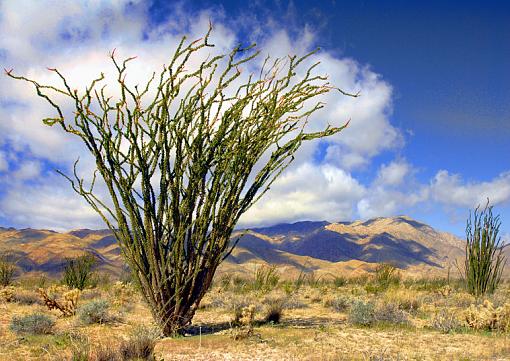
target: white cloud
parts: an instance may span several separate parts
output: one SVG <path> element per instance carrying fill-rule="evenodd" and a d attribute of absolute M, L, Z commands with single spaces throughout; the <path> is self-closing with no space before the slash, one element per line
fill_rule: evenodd
<path fill-rule="evenodd" d="M 366 196 L 359 200 L 357 204 L 357 210 L 360 217 L 364 219 L 383 216 L 390 216 L 402 213 L 419 203 L 427 201 L 429 196 L 429 190 L 425 185 L 419 184 L 415 178 L 416 170 L 406 160 L 396 160 L 389 163 L 381 165 L 375 178 L 368 190 Z"/>
<path fill-rule="evenodd" d="M 41 170 L 41 165 L 39 161 L 28 160 L 21 163 L 16 170 L 12 172 L 11 176 L 15 179 L 19 181 L 28 180 L 37 178 L 40 174 Z"/>
<path fill-rule="evenodd" d="M 203 36 L 212 17 L 215 27 L 211 41 L 216 44 L 215 52 L 228 52 L 236 43 L 238 35 L 221 13 L 206 11 L 189 15 L 178 6 L 169 21 L 154 28 L 148 27 L 147 4 L 141 1 L 117 1 L 109 2 L 93 1 L 59 2 L 55 1 L 0 1 L 0 32 L 5 35 L 0 38 L 0 47 L 7 51 L 2 66 L 8 69 L 14 66 L 15 72 L 51 84 L 58 80 L 53 73 L 46 70 L 46 66 L 55 67 L 67 76 L 72 88 L 83 89 L 102 69 L 110 80 L 114 74 L 107 53 L 116 47 L 119 58 L 135 55 L 139 57 L 130 64 L 128 82 L 139 83 L 165 63 L 185 31 L 191 39 Z M 329 74 L 331 83 L 349 92 L 361 91 L 361 97 L 354 99 L 332 92 L 323 99 L 328 106 L 310 119 L 310 131 L 322 129 L 328 124 L 340 125 L 351 118 L 350 128 L 327 140 L 329 145 L 322 165 L 313 164 L 318 142 L 305 144 L 296 157 L 296 161 L 257 206 L 244 219 L 256 223 L 270 223 L 277 219 L 288 220 L 299 218 L 322 219 L 341 219 L 354 217 L 357 203 L 367 192 L 364 186 L 351 176 L 349 169 L 369 165 L 370 159 L 386 149 L 397 147 L 402 144 L 402 136 L 389 122 L 392 88 L 380 76 L 352 59 L 341 59 L 323 51 L 308 59 L 301 71 L 313 62 L 322 61 L 317 71 Z M 45 127 L 40 120 L 44 117 L 53 114 L 53 110 L 42 100 L 38 98 L 28 84 L 0 77 L 0 99 L 4 100 L 0 115 L 0 147 L 7 144 L 12 151 L 57 164 L 60 169 L 69 170 L 77 156 L 83 160 L 83 169 L 90 169 L 94 164 L 80 142 L 57 127 Z M 35 161 L 20 166 L 9 175 L 19 179 L 8 186 L 0 208 L 5 217 L 12 219 L 18 224 L 59 227 L 96 224 L 97 220 L 84 201 L 72 192 L 66 182 L 57 182 L 55 177 L 40 177 L 35 183 L 28 180 L 42 174 Z M 297 37 L 292 37 L 276 23 L 268 21 L 269 26 L 258 25 L 265 30 L 258 33 L 260 47 L 263 51 L 262 61 L 266 53 L 276 57 L 295 53 L 302 55 L 313 48 L 317 40 L 309 27 L 305 27 Z"/>
<path fill-rule="evenodd" d="M 48 182 L 46 182 L 30 186 L 23 183 L 10 187 L 3 198 L 0 214 L 12 220 L 13 224 L 22 227 L 45 228 L 57 230 L 66 230 L 76 228 L 105 228 L 97 215 L 83 199 L 74 193 L 70 187 L 60 176 L 49 177 Z"/>
<path fill-rule="evenodd" d="M 331 165 L 314 165 L 310 163 L 303 163 L 297 168 L 290 172 L 284 173 L 271 188 L 270 195 L 252 207 L 241 219 L 240 225 L 253 225 L 268 224 L 296 220 L 325 220 L 336 221 L 353 218 L 355 210 L 353 206 L 358 199 L 364 195 L 366 191 L 364 187 L 346 171 Z"/>
<path fill-rule="evenodd" d="M 4 172 L 8 171 L 9 167 L 8 160 L 7 162 L 6 156 L 4 152 L 0 152 L 0 172 Z"/>
<path fill-rule="evenodd" d="M 471 208 L 485 204 L 488 197 L 492 205 L 507 203 L 510 201 L 510 172 L 503 173 L 489 181 L 477 182 L 464 182 L 459 174 L 451 174 L 445 170 L 441 170 L 435 176 L 431 182 L 430 187 L 433 199 L 437 202 L 453 206 L 461 206 Z"/>
<path fill-rule="evenodd" d="M 405 161 L 394 161 L 390 163 L 382 165 L 377 176 L 376 182 L 380 184 L 394 186 L 399 185 L 403 182 L 405 177 L 409 174 L 410 170 L 410 165 Z"/>

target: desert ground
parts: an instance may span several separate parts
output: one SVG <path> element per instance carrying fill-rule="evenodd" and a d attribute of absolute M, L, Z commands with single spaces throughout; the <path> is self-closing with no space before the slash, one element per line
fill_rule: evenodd
<path fill-rule="evenodd" d="M 465 292 L 460 280 L 407 278 L 398 272 L 374 274 L 348 279 L 340 277 L 326 278 L 308 274 L 286 280 L 275 268 L 263 267 L 249 277 L 243 278 L 219 274 L 214 285 L 203 300 L 193 322 L 183 335 L 171 338 L 162 338 L 134 283 L 98 278 L 97 284 L 82 291 L 71 291 L 54 280 L 43 277 L 19 278 L 11 285 L 0 289 L 0 360 L 286 360 L 510 360 L 510 282 L 505 281 L 494 294 L 477 299 Z M 41 290 L 51 299 L 68 306 L 68 316 L 57 309 L 49 310 L 42 297 Z M 23 324 L 22 317 L 34 314 L 45 315 L 44 320 L 50 320 L 46 327 L 37 327 L 37 322 Z"/>

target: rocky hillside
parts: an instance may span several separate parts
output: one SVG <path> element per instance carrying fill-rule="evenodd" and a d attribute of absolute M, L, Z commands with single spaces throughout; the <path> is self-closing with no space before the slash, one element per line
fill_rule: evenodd
<path fill-rule="evenodd" d="M 372 270 L 379 262 L 391 262 L 411 274 L 429 275 L 446 274 L 449 267 L 452 272 L 456 272 L 455 260 L 460 261 L 464 254 L 463 241 L 450 234 L 437 231 L 425 224 L 404 216 L 385 218 L 377 218 L 365 221 L 331 223 L 306 221 L 234 232 L 233 239 L 239 239 L 238 245 L 231 255 L 223 265 L 220 271 L 251 273 L 259 266 L 265 264 L 275 264 L 287 275 L 314 271 L 319 273 L 353 275 Z M 107 230 L 93 230 L 83 229 L 62 233 L 46 230 L 0 228 L 0 252 L 8 252 L 11 258 L 16 261 L 21 272 L 42 272 L 56 276 L 62 269 L 66 259 L 87 252 L 93 253 L 96 257 L 101 270 L 115 275 L 119 275 L 124 265 L 119 249 L 112 234 Z M 505 251 L 510 257 L 510 249 Z"/>

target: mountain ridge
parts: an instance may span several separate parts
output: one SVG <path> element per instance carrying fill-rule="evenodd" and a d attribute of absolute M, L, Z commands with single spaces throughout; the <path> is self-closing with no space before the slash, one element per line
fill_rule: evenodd
<path fill-rule="evenodd" d="M 406 216 L 379 217 L 363 221 L 344 222 L 306 221 L 235 230 L 232 236 L 233 241 L 238 239 L 238 244 L 231 254 L 221 266 L 219 272 L 252 273 L 254 269 L 263 265 L 276 265 L 285 275 L 292 275 L 303 272 L 316 272 L 326 274 L 338 274 L 355 275 L 371 271 L 381 262 L 391 263 L 412 275 L 435 275 L 446 274 L 456 262 L 461 262 L 464 255 L 464 242 L 450 233 L 438 231 L 426 224 Z M 117 276 L 126 268 L 121 253 L 113 234 L 108 230 L 76 229 L 64 232 L 26 228 L 20 229 L 0 227 L 0 252 L 8 252 L 11 258 L 16 261 L 21 272 L 38 272 L 55 276 L 61 271 L 67 259 L 89 252 L 97 258 L 100 270 Z M 506 247 L 505 252 L 510 259 L 510 247 Z"/>

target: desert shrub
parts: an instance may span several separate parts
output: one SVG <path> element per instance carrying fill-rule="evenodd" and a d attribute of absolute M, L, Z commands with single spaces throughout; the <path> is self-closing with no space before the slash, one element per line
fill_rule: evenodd
<path fill-rule="evenodd" d="M 476 298 L 472 295 L 466 292 L 458 292 L 451 294 L 450 300 L 451 304 L 456 307 L 463 308 L 465 308 L 475 303 L 476 303 Z"/>
<path fill-rule="evenodd" d="M 123 283 L 118 281 L 113 284 L 110 292 L 112 296 L 113 302 L 115 306 L 124 306 L 132 302 L 135 295 L 135 291 L 133 287 L 129 284 Z"/>
<path fill-rule="evenodd" d="M 262 266 L 255 269 L 254 281 L 251 287 L 255 290 L 259 290 L 268 292 L 272 290 L 277 286 L 280 279 L 280 276 L 275 266 Z"/>
<path fill-rule="evenodd" d="M 250 337 L 254 335 L 254 328 L 253 328 L 255 320 L 255 315 L 257 311 L 256 306 L 252 305 L 246 306 L 248 307 L 243 307 L 241 311 L 241 315 L 238 321 L 234 326 L 241 326 L 231 329 L 231 337 L 236 341 L 244 339 Z"/>
<path fill-rule="evenodd" d="M 68 259 L 66 264 L 64 268 L 62 283 L 72 289 L 75 288 L 81 290 L 91 285 L 95 282 L 93 275 L 93 267 L 96 263 L 95 257 L 91 254 L 85 254 L 85 255 L 78 257 L 74 259 Z"/>
<path fill-rule="evenodd" d="M 399 308 L 398 304 L 392 303 L 381 303 L 375 308 L 374 313 L 374 317 L 377 322 L 384 322 L 394 324 L 407 324 L 409 321 L 407 315 L 403 310 Z"/>
<path fill-rule="evenodd" d="M 52 333 L 55 322 L 52 318 L 44 314 L 34 313 L 29 315 L 23 316 L 13 316 L 10 325 L 10 330 L 18 334 L 48 334 Z"/>
<path fill-rule="evenodd" d="M 0 288 L 0 301 L 7 302 L 14 302 L 15 298 L 15 288 L 12 286 L 6 286 L 8 287 Z"/>
<path fill-rule="evenodd" d="M 155 360 L 154 354 L 154 350 L 157 340 L 160 336 L 160 332 L 156 329 L 143 326 L 139 326 L 132 331 L 130 337 L 126 340 L 122 342 L 119 348 L 119 352 L 123 360 Z"/>
<path fill-rule="evenodd" d="M 495 307 L 490 301 L 486 300 L 479 306 L 472 305 L 465 311 L 465 321 L 468 326 L 476 330 L 487 330 L 491 331 L 495 330 L 500 331 L 510 331 L 510 303 L 506 303 L 505 305 L 499 307 Z"/>
<path fill-rule="evenodd" d="M 409 278 L 404 280 L 403 283 L 405 286 L 407 288 L 419 291 L 436 291 L 443 287 L 449 285 L 450 281 L 446 278 L 419 278 L 413 279 Z"/>
<path fill-rule="evenodd" d="M 319 288 L 324 285 L 324 279 L 320 276 L 319 276 L 314 272 L 313 271 L 305 275 L 306 284 L 310 287 L 315 288 Z"/>
<path fill-rule="evenodd" d="M 263 300 L 264 310 L 264 322 L 268 323 L 272 323 L 276 324 L 280 322 L 283 312 L 286 307 L 287 299 L 286 297 L 270 297 Z"/>
<path fill-rule="evenodd" d="M 290 310 L 295 309 L 302 309 L 307 308 L 310 306 L 308 304 L 302 301 L 297 297 L 289 297 L 286 302 L 285 307 L 285 308 Z"/>
<path fill-rule="evenodd" d="M 86 285 L 86 288 L 100 288 L 104 290 L 109 290 L 114 283 L 110 274 L 105 272 L 92 272 L 92 273 Z"/>
<path fill-rule="evenodd" d="M 80 294 L 80 300 L 82 301 L 91 300 L 99 298 L 101 298 L 104 293 L 97 289 L 84 289 Z"/>
<path fill-rule="evenodd" d="M 300 273 L 298 276 L 293 282 L 295 290 L 299 290 L 306 282 L 306 275 L 304 272 L 300 272 Z"/>
<path fill-rule="evenodd" d="M 502 274 L 506 260 L 503 251 L 505 245 L 500 236 L 498 236 L 501 223 L 499 215 L 494 216 L 492 212 L 492 208 L 488 202 L 484 210 L 480 211 L 478 206 L 473 213 L 469 215 L 466 228 L 466 242 L 465 253 L 464 276 L 468 292 L 478 297 L 488 293 L 493 293 L 501 282 Z"/>
<path fill-rule="evenodd" d="M 7 259 L 7 256 L 2 254 L 1 256 L 0 254 L 0 286 L 5 287 L 11 285 L 12 281 L 13 281 L 16 269 L 15 264 Z"/>
<path fill-rule="evenodd" d="M 446 285 L 442 287 L 441 287 L 435 292 L 443 297 L 447 298 L 448 297 L 452 294 L 453 290 L 453 289 L 450 285 Z"/>
<path fill-rule="evenodd" d="M 19 304 L 25 305 L 42 304 L 41 298 L 34 292 L 32 291 L 28 291 L 20 290 L 14 293 L 14 302 L 18 303 Z"/>
<path fill-rule="evenodd" d="M 383 263 L 376 266 L 374 277 L 374 281 L 377 286 L 382 289 L 386 289 L 390 286 L 399 284 L 401 280 L 401 276 L 399 270 L 394 266 L 388 263 Z"/>
<path fill-rule="evenodd" d="M 223 308 L 227 306 L 226 298 L 224 293 L 217 292 L 213 291 L 211 291 L 206 294 L 200 303 L 199 308 L 202 309 L 212 309 Z"/>
<path fill-rule="evenodd" d="M 40 288 L 48 288 L 52 282 L 53 280 L 49 279 L 46 275 L 42 274 L 40 275 L 33 275 L 21 277 L 17 280 L 17 282 L 21 288 L 26 289 L 36 290 Z"/>
<path fill-rule="evenodd" d="M 438 330 L 443 333 L 448 333 L 459 330 L 461 328 L 461 324 L 458 319 L 456 315 L 451 311 L 445 308 L 438 311 L 432 319 L 430 325 L 431 328 Z"/>
<path fill-rule="evenodd" d="M 364 286 L 368 283 L 369 279 L 369 275 L 367 274 L 363 274 L 355 276 L 349 278 L 348 280 L 350 285 Z"/>
<path fill-rule="evenodd" d="M 351 297 L 344 295 L 340 295 L 338 296 L 332 296 L 324 299 L 323 303 L 324 307 L 330 308 L 337 312 L 344 312 L 349 309 L 353 302 L 353 300 Z"/>
<path fill-rule="evenodd" d="M 249 326 L 253 326 L 254 321 L 256 312 L 256 306 L 254 305 L 250 305 L 248 306 L 243 308 L 241 314 L 239 321 L 241 325 Z"/>
<path fill-rule="evenodd" d="M 326 299 L 327 295 L 328 294 L 319 289 L 313 288 L 308 288 L 304 290 L 303 295 L 304 298 L 309 300 L 312 303 L 322 303 L 325 297 Z"/>
<path fill-rule="evenodd" d="M 50 310 L 56 309 L 61 312 L 62 316 L 66 317 L 75 315 L 77 308 L 81 292 L 77 289 L 72 289 L 70 290 L 65 287 L 56 285 L 51 287 L 47 290 L 39 289 L 38 292 L 42 299 L 46 307 Z"/>
<path fill-rule="evenodd" d="M 123 361 L 129 359 L 123 359 L 119 352 L 118 346 L 110 343 L 96 343 L 90 350 L 88 356 L 87 361 Z"/>
<path fill-rule="evenodd" d="M 340 288 L 338 287 L 343 287 L 347 285 L 348 284 L 348 280 L 345 277 L 341 276 L 335 276 L 332 281 L 332 282 L 334 286 Z"/>
<path fill-rule="evenodd" d="M 234 296 L 229 298 L 225 300 L 225 307 L 227 311 L 231 312 L 232 316 L 232 323 L 235 325 L 239 325 L 240 321 L 243 316 L 243 310 L 250 306 L 254 306 L 255 312 L 260 311 L 261 307 L 259 302 L 251 297 L 234 295 Z"/>
<path fill-rule="evenodd" d="M 396 304 L 400 310 L 404 310 L 409 312 L 413 312 L 417 311 L 420 307 L 422 302 L 420 297 L 416 293 L 415 291 L 411 291 L 406 289 L 391 289 L 386 292 L 384 296 L 384 301 L 388 303 Z"/>
<path fill-rule="evenodd" d="M 80 320 L 85 324 L 92 324 L 96 323 L 100 324 L 112 321 L 112 317 L 109 311 L 110 306 L 107 300 L 94 300 L 84 305 L 78 309 L 78 315 Z"/>
<path fill-rule="evenodd" d="M 369 302 L 365 302 L 361 300 L 357 300 L 352 303 L 348 316 L 348 319 L 351 324 L 357 325 L 368 326 L 374 323 L 375 319 L 375 307 L 373 303 Z"/>

